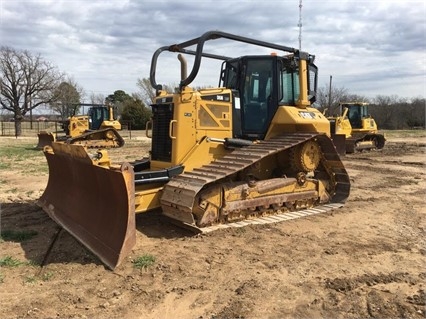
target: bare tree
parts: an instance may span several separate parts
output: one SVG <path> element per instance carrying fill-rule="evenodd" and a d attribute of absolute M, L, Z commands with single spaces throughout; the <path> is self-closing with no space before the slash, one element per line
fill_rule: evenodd
<path fill-rule="evenodd" d="M 144 78 L 142 79 L 138 78 L 137 81 L 136 85 L 140 88 L 141 92 L 139 94 L 138 92 L 138 97 L 143 101 L 145 105 L 149 105 L 153 102 L 156 95 L 155 89 L 151 86 L 149 78 Z"/>
<path fill-rule="evenodd" d="M 35 56 L 27 51 L 21 51 L 15 50 L 9 47 L 0 47 L 0 104 L 1 108 L 12 112 L 15 122 L 15 136 L 21 136 L 21 122 L 26 114 L 40 105 L 50 103 L 56 99 L 54 92 L 63 76 L 57 69 L 49 63 L 43 60 L 39 54 Z"/>
<path fill-rule="evenodd" d="M 339 112 L 339 103 L 344 102 L 346 96 L 348 96 L 348 92 L 346 88 L 342 87 L 341 88 L 333 87 L 330 88 L 328 85 L 324 85 L 324 86 L 318 89 L 315 105 L 322 111 L 328 108 L 327 115 L 337 115 Z"/>
<path fill-rule="evenodd" d="M 399 98 L 395 95 L 389 96 L 385 96 L 379 95 L 374 98 L 374 106 L 369 109 L 380 128 L 387 129 L 393 129 L 397 127 L 397 123 L 398 113 L 399 113 L 398 108 L 395 107 L 398 103 Z"/>
<path fill-rule="evenodd" d="M 425 117 L 426 113 L 426 102 L 425 98 L 419 97 L 413 99 L 411 103 L 407 109 L 407 121 L 406 119 L 407 125 L 411 128 L 425 128 L 426 121 Z"/>
<path fill-rule="evenodd" d="M 94 104 L 104 104 L 106 99 L 104 95 L 102 94 L 96 94 L 92 92 L 89 97 L 89 103 Z"/>
<path fill-rule="evenodd" d="M 155 90 L 151 85 L 150 80 L 151 79 L 147 78 L 140 79 L 138 77 L 136 85 L 142 90 L 138 93 L 136 93 L 136 97 L 141 100 L 144 104 L 148 106 L 152 104 L 156 96 L 156 92 Z M 163 90 L 167 92 L 172 93 L 176 90 L 173 88 L 179 86 L 177 85 L 161 85 L 163 86 Z"/>
<path fill-rule="evenodd" d="M 50 108 L 61 116 L 62 119 L 65 119 L 78 113 L 81 101 L 81 99 L 84 94 L 83 88 L 78 85 L 71 77 L 68 77 L 66 81 L 62 82 L 55 91 L 55 95 L 57 98 L 55 102 L 51 103 Z"/>

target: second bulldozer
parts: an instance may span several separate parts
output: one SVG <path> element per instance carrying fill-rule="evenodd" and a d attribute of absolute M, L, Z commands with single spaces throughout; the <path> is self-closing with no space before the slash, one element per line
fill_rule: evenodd
<path fill-rule="evenodd" d="M 379 132 L 375 121 L 368 112 L 368 103 L 360 102 L 347 102 L 339 104 L 340 111 L 340 115 L 329 118 L 331 125 L 331 134 L 340 154 L 353 153 L 357 151 L 380 149 L 384 147 L 386 140 L 384 135 Z"/>
<path fill-rule="evenodd" d="M 38 135 L 38 143 L 37 148 L 42 149 L 47 145 L 51 145 L 53 141 L 71 144 L 79 144 L 91 148 L 103 148 L 120 147 L 124 145 L 124 140 L 118 132 L 121 128 L 121 123 L 114 118 L 113 107 L 99 104 L 79 104 L 85 106 L 90 106 L 89 110 L 87 115 L 76 115 L 71 117 L 66 120 L 60 122 L 62 129 L 62 134 L 55 132 L 41 131 Z"/>
<path fill-rule="evenodd" d="M 49 179 L 47 187 L 38 204 L 56 221 L 99 257 L 109 268 L 114 269 L 130 252 L 136 241 L 135 214 L 156 210 L 178 223 L 199 231 L 208 231 L 222 227 L 281 221 L 323 212 L 343 206 L 350 192 L 350 180 L 330 137 L 330 124 L 326 117 L 310 105 L 315 101 L 317 82 L 317 68 L 314 63 L 314 56 L 293 48 L 213 30 L 195 39 L 159 48 L 152 57 L 150 76 L 151 83 L 157 94 L 152 107 L 153 116 L 147 127 L 147 135 L 152 138 L 150 157 L 122 163 L 113 163 L 105 149 L 91 154 L 83 146 L 55 143 L 44 151 L 49 167 Z M 181 82 L 175 93 L 167 93 L 156 81 L 157 59 L 162 52 L 176 53 L 181 63 Z M 202 60 L 207 58 L 221 61 L 219 87 L 194 90 L 189 86 L 197 76 Z M 205 52 L 204 45 L 229 39 L 234 44 L 252 45 L 264 52 L 266 48 L 275 52 L 270 55 L 254 55 L 227 57 L 216 53 L 222 46 L 216 47 L 215 53 Z M 185 56 L 193 56 L 193 67 L 188 75 Z"/>

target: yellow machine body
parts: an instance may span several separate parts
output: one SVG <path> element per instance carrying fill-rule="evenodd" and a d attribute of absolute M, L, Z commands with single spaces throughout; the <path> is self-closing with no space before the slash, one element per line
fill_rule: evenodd
<path fill-rule="evenodd" d="M 68 130 L 69 132 L 68 136 L 72 138 L 79 136 L 89 130 L 89 117 L 87 116 L 73 116 L 69 118 Z"/>
<path fill-rule="evenodd" d="M 198 38 L 157 50 L 152 58 L 150 80 L 158 95 L 151 106 L 153 114 L 152 120 L 147 124 L 147 136 L 152 138 L 150 156 L 128 163 L 114 164 L 105 149 L 94 153 L 81 145 L 54 143 L 44 150 L 49 167 L 49 182 L 38 203 L 48 214 L 98 256 L 109 268 L 114 269 L 130 252 L 135 240 L 135 213 L 157 210 L 177 222 L 201 231 L 220 225 L 231 225 L 236 222 L 254 220 L 266 216 L 287 213 L 294 217 L 303 209 L 312 213 L 342 206 L 349 195 L 350 187 L 349 177 L 330 138 L 330 121 L 311 105 L 315 99 L 317 69 L 313 62 L 313 56 L 295 49 L 212 30 Z M 179 89 L 174 93 L 166 93 L 155 81 L 156 60 L 163 50 L 196 55 L 192 72 L 187 76 L 185 59 L 180 55 L 182 74 Z M 232 58 L 202 52 L 204 42 L 219 38 L 261 46 L 292 53 L 284 56 L 247 56 Z M 188 86 L 197 75 L 201 59 L 206 57 L 223 60 L 219 87 L 195 90 Z M 185 49 L 194 45 L 198 46 L 195 51 Z"/>
<path fill-rule="evenodd" d="M 220 95 L 219 96 L 231 95 L 231 90 L 224 88 L 203 89 L 199 91 L 192 90 L 190 87 L 186 87 L 181 94 L 172 94 L 168 95 L 165 93 L 156 99 L 159 103 L 163 100 L 171 99 L 175 107 L 173 116 L 174 120 L 170 122 L 169 130 L 172 146 L 171 161 L 151 160 L 150 170 L 164 169 L 178 165 L 184 166 L 186 171 L 191 171 L 224 156 L 230 152 L 223 144 L 216 141 L 221 139 L 232 138 L 232 102 L 219 100 L 214 102 L 203 100 L 204 96 Z M 315 108 L 300 106 L 280 106 L 272 120 L 265 138 L 270 139 L 283 133 L 306 132 L 313 132 L 329 134 L 329 120 Z M 160 207 L 161 187 L 152 191 L 151 187 L 143 185 L 135 187 L 136 195 L 136 214 Z M 184 136 L 184 138 L 176 138 L 176 136 Z M 213 141 L 208 137 L 214 137 Z"/>
<path fill-rule="evenodd" d="M 121 130 L 122 128 L 121 124 L 118 120 L 114 118 L 114 111 L 112 107 L 110 106 L 108 106 L 108 118 L 103 119 L 99 127 L 99 129 L 113 128 L 116 130 Z"/>
<path fill-rule="evenodd" d="M 368 112 L 368 103 L 362 102 L 347 102 L 339 104 L 342 111 L 341 115 L 334 117 L 329 117 L 331 124 L 331 133 L 338 149 L 340 141 L 344 140 L 345 145 L 343 149 L 343 153 L 353 153 L 357 151 L 377 149 L 382 149 L 385 144 L 385 138 L 383 134 L 379 133 L 377 125 L 375 121 Z M 339 136 L 345 138 L 339 140 Z"/>
<path fill-rule="evenodd" d="M 118 120 L 114 119 L 113 110 L 112 106 L 107 106 L 91 104 L 84 104 L 93 106 L 89 110 L 88 115 L 76 115 L 69 118 L 61 123 L 65 135 L 44 131 L 38 132 L 38 143 L 37 148 L 42 149 L 46 146 L 51 146 L 53 142 L 60 142 L 83 145 L 90 148 L 101 148 L 120 147 L 124 145 L 124 141 L 118 132 L 121 128 L 121 124 Z"/>

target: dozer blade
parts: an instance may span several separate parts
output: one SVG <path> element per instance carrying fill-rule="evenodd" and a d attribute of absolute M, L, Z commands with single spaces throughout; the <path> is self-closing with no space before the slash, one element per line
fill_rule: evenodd
<path fill-rule="evenodd" d="M 55 141 L 55 134 L 50 132 L 44 131 L 40 131 L 38 134 L 38 143 L 36 147 L 38 149 L 43 149 L 45 145 L 46 146 L 50 146 L 53 144 L 51 143 Z"/>
<path fill-rule="evenodd" d="M 346 147 L 346 136 L 343 134 L 336 134 L 332 136 L 332 140 L 337 152 L 340 156 L 344 156 L 346 153 L 347 152 Z"/>
<path fill-rule="evenodd" d="M 96 255 L 111 269 L 115 268 L 130 252 L 136 241 L 135 227 L 134 196 L 134 175 L 132 165 L 125 163 L 116 168 L 106 168 L 94 165 L 84 147 L 80 145 L 72 145 L 61 143 L 52 143 L 52 148 L 47 147 L 43 150 L 49 166 L 49 177 L 46 189 L 38 203 L 49 216 L 70 233 Z"/>

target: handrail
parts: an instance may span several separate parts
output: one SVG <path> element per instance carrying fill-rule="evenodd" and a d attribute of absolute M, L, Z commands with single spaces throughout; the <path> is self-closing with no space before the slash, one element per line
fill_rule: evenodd
<path fill-rule="evenodd" d="M 162 90 L 162 86 L 156 83 L 155 75 L 157 63 L 157 60 L 160 54 L 165 51 L 194 55 L 195 57 L 194 63 L 191 72 L 185 79 L 181 79 L 180 84 L 180 89 L 185 86 L 189 85 L 194 80 L 198 73 L 200 66 L 202 57 L 223 60 L 227 60 L 231 58 L 229 57 L 203 52 L 204 44 L 206 41 L 223 38 L 235 41 L 269 48 L 292 53 L 300 59 L 309 60 L 313 59 L 313 56 L 294 48 L 258 40 L 253 39 L 219 31 L 208 31 L 201 36 L 181 43 L 161 47 L 154 52 L 151 62 L 150 77 L 150 82 L 152 86 L 157 91 Z M 186 49 L 188 47 L 192 46 L 197 44 L 195 51 Z"/>

